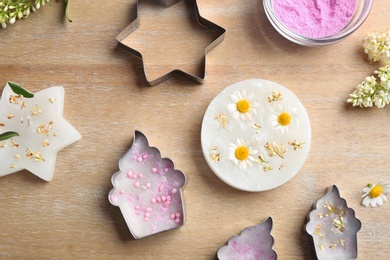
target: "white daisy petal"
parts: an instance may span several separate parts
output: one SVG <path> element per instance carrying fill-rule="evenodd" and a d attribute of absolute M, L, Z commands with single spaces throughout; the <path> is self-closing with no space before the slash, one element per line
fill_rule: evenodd
<path fill-rule="evenodd" d="M 362 203 L 366 208 L 370 203 L 370 199 L 368 196 L 364 198 L 362 202 Z"/>

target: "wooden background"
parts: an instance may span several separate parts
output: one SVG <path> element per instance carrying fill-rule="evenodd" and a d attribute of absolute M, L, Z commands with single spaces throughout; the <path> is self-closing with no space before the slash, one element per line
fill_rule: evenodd
<path fill-rule="evenodd" d="M 0 83 L 3 87 L 7 81 L 13 81 L 32 91 L 38 91 L 54 85 L 65 86 L 65 117 L 83 136 L 81 140 L 61 151 L 58 155 L 54 179 L 48 183 L 25 171 L 0 178 L 0 257 L 15 259 L 214 259 L 217 251 L 232 236 L 240 233 L 243 228 L 257 224 L 269 216 L 274 220 L 273 234 L 279 259 L 312 259 L 309 241 L 302 231 L 306 216 L 315 200 L 322 196 L 328 187 L 335 184 L 339 187 L 341 195 L 355 211 L 363 226 L 358 235 L 359 259 L 386 259 L 390 253 L 390 202 L 376 208 L 366 208 L 361 205 L 362 188 L 369 182 L 389 181 L 390 130 L 389 108 L 355 109 L 346 100 L 357 84 L 379 67 L 378 63 L 369 63 L 362 49 L 362 40 L 368 31 L 383 30 L 390 24 L 390 1 L 376 0 L 370 16 L 360 29 L 344 41 L 331 46 L 310 48 L 297 45 L 286 40 L 276 32 L 266 18 L 261 0 L 232 0 L 198 1 L 201 15 L 228 30 L 225 40 L 207 55 L 206 81 L 202 86 L 186 79 L 174 78 L 153 87 L 148 87 L 141 62 L 118 45 L 114 38 L 135 18 L 135 1 L 70 1 L 69 11 L 74 23 L 66 22 L 63 15 L 64 2 L 54 0 L 26 19 L 0 30 Z M 260 193 L 248 193 L 231 188 L 216 177 L 208 167 L 201 152 L 200 139 L 201 121 L 208 105 L 215 96 L 226 87 L 236 82 L 251 78 L 261 78 L 271 80 L 287 87 L 297 95 L 308 111 L 312 126 L 312 146 L 308 160 L 299 173 L 289 182 L 273 190 Z M 186 223 L 182 228 L 138 240 L 133 239 L 118 208 L 109 203 L 107 195 L 111 187 L 110 177 L 118 170 L 118 160 L 132 144 L 134 130 L 140 130 L 148 137 L 151 145 L 159 148 L 164 156 L 173 159 L 177 168 L 185 172 L 189 178 L 184 193 L 186 208 Z M 147 4 L 141 11 L 141 26 L 131 37 L 132 44 L 144 52 L 149 76 L 156 77 L 170 69 L 170 65 L 195 73 L 201 73 L 202 50 L 212 35 L 206 30 L 197 31 L 192 23 L 176 22 L 187 17 L 185 12 L 170 10 L 165 12 Z M 177 32 L 183 29 L 189 35 L 181 39 Z"/>

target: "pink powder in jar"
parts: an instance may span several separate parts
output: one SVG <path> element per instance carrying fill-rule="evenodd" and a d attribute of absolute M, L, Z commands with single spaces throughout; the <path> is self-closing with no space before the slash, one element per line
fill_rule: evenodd
<path fill-rule="evenodd" d="M 354 13 L 356 6 L 356 0 L 273 0 L 272 3 L 275 14 L 285 26 L 299 35 L 311 38 L 321 38 L 330 36 L 335 34 L 344 28 L 350 21 Z"/>

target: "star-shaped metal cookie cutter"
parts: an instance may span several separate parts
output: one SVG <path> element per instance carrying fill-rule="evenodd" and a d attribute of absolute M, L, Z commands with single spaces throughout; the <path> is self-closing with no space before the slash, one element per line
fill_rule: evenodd
<path fill-rule="evenodd" d="M 198 76 L 191 74 L 179 69 L 175 69 L 158 78 L 153 80 L 149 80 L 147 73 L 145 68 L 146 66 L 141 53 L 124 43 L 124 40 L 127 36 L 138 28 L 140 24 L 139 12 L 140 0 L 137 0 L 137 14 L 136 19 L 121 32 L 115 39 L 132 54 L 137 57 L 141 59 L 143 64 L 144 74 L 146 79 L 150 85 L 155 85 L 160 83 L 164 81 L 173 76 L 181 76 L 195 81 L 200 84 L 204 84 L 206 73 L 206 54 L 223 41 L 225 36 L 226 30 L 218 25 L 204 18 L 200 15 L 198 6 L 196 0 L 194 0 L 194 4 L 196 13 L 197 20 L 199 24 L 215 31 L 218 35 L 216 39 L 212 43 L 206 47 L 205 52 L 202 63 L 202 75 Z M 171 6 L 181 1 L 179 0 L 154 0 L 158 3 L 167 7 Z"/>

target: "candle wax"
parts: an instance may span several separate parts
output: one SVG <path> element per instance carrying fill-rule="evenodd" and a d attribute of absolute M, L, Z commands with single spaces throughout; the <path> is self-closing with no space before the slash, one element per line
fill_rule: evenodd
<path fill-rule="evenodd" d="M 274 239 L 270 233 L 272 228 L 272 219 L 269 217 L 268 219 L 258 225 L 247 228 L 243 230 L 239 236 L 234 236 L 230 238 L 227 245 L 220 248 L 217 253 L 218 259 L 223 260 L 257 259 L 272 260 L 277 259 L 277 254 L 272 248 L 274 243 Z"/>
<path fill-rule="evenodd" d="M 201 134 L 201 141 L 203 153 L 208 164 L 215 174 L 227 184 L 238 189 L 248 191 L 263 191 L 275 188 L 290 180 L 302 167 L 309 153 L 311 140 L 311 129 L 308 114 L 296 95 L 285 87 L 270 81 L 258 79 L 252 79 L 236 83 L 226 88 L 214 98 L 207 109 L 203 119 Z"/>
<path fill-rule="evenodd" d="M 332 186 L 329 192 L 318 200 L 315 204 L 314 208 L 310 213 L 308 217 L 309 220 L 306 226 L 307 233 L 312 237 L 315 250 L 318 259 L 355 259 L 357 256 L 357 233 L 361 227 L 361 222 L 355 217 L 355 213 L 353 209 L 347 207 L 347 204 L 345 200 L 341 198 L 337 186 Z"/>
<path fill-rule="evenodd" d="M 37 176 L 47 181 L 52 180 L 54 172 L 57 153 L 62 149 L 80 139 L 82 137 L 73 126 L 63 118 L 64 100 L 64 87 L 52 87 L 38 92 L 31 98 L 26 98 L 14 93 L 8 83 L 3 90 L 0 102 L 0 134 L 8 132 L 16 132 L 20 135 L 0 142 L 0 176 L 4 176 L 13 173 L 26 169 Z"/>
<path fill-rule="evenodd" d="M 180 171 L 174 169 L 174 164 L 170 159 L 162 158 L 158 149 L 149 146 L 148 139 L 140 132 L 136 130 L 133 145 L 123 157 L 119 160 L 119 171 L 112 176 L 112 183 L 114 187 L 109 194 L 109 199 L 112 204 L 119 207 L 132 234 L 136 239 L 142 238 L 150 235 L 182 226 L 184 223 L 184 212 L 181 188 L 185 185 L 185 175 Z"/>

